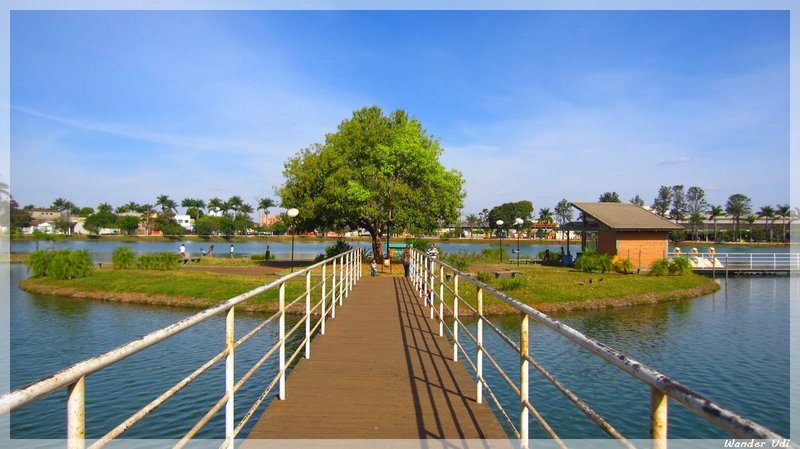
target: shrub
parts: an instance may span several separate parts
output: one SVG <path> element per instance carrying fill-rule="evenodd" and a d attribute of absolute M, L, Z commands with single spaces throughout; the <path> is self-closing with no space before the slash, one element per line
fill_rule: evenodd
<path fill-rule="evenodd" d="M 93 265 L 92 260 L 88 250 L 62 250 L 57 252 L 47 251 L 34 251 L 31 255 L 28 261 L 28 267 L 35 277 L 42 277 L 46 276 L 54 279 L 63 280 L 85 277 L 92 273 Z"/>
<path fill-rule="evenodd" d="M 490 273 L 483 271 L 478 271 L 476 275 L 477 279 L 481 282 L 484 283 L 489 283 L 491 279 L 491 277 Z"/>
<path fill-rule="evenodd" d="M 481 252 L 482 256 L 488 258 L 495 259 L 499 259 L 501 255 L 506 251 L 501 249 L 501 248 L 493 246 L 488 246 L 490 247 L 484 248 Z"/>
<path fill-rule="evenodd" d="M 525 287 L 528 283 L 527 278 L 523 277 L 517 277 L 513 278 L 505 278 L 500 280 L 500 284 L 499 288 L 504 291 L 508 291 L 517 289 Z"/>
<path fill-rule="evenodd" d="M 469 262 L 464 254 L 456 253 L 450 253 L 444 258 L 444 262 L 451 266 L 457 270 L 463 272 L 467 270 L 469 266 Z"/>
<path fill-rule="evenodd" d="M 112 262 L 115 269 L 131 269 L 135 268 L 136 264 L 136 258 L 134 252 L 128 247 L 122 246 L 115 249 L 112 254 Z"/>
<path fill-rule="evenodd" d="M 337 240 L 335 244 L 329 246 L 325 249 L 325 253 L 319 255 L 315 258 L 315 262 L 317 262 L 334 257 L 351 250 L 353 247 L 352 245 L 342 240 Z"/>
<path fill-rule="evenodd" d="M 160 252 L 162 253 L 145 254 L 140 256 L 137 261 L 136 264 L 137 269 L 164 270 L 171 270 L 178 269 L 179 265 L 178 257 L 174 253 L 168 252 Z"/>
<path fill-rule="evenodd" d="M 596 266 L 602 273 L 606 273 L 608 271 L 613 271 L 613 265 L 611 257 L 607 254 L 602 254 L 600 255 L 596 255 L 591 257 L 596 257 Z"/>
<path fill-rule="evenodd" d="M 560 252 L 550 252 L 550 258 L 547 260 L 545 260 L 545 251 L 541 251 L 537 254 L 537 258 L 541 260 L 542 265 L 549 266 L 563 266 L 563 253 L 559 251 Z"/>
<path fill-rule="evenodd" d="M 579 257 L 575 260 L 574 265 L 577 270 L 584 272 L 592 272 L 598 270 L 598 261 L 597 257 L 593 254 L 588 254 L 584 253 Z"/>
<path fill-rule="evenodd" d="M 670 274 L 670 261 L 667 259 L 659 259 L 654 261 L 651 265 L 651 270 L 650 274 L 654 276 L 662 276 Z"/>
<path fill-rule="evenodd" d="M 634 269 L 634 265 L 632 261 L 629 259 L 625 259 L 620 261 L 615 265 L 615 269 L 619 272 L 626 274 L 632 273 Z"/>
<path fill-rule="evenodd" d="M 250 259 L 254 261 L 262 261 L 266 260 L 266 256 L 263 254 L 254 254 L 250 256 Z"/>
<path fill-rule="evenodd" d="M 674 274 L 681 275 L 692 271 L 690 260 L 686 257 L 682 256 L 681 257 L 677 257 L 671 260 L 671 267 L 675 268 L 670 271 Z"/>
<path fill-rule="evenodd" d="M 47 276 L 49 266 L 53 256 L 53 252 L 42 250 L 36 250 L 31 253 L 27 262 L 28 267 L 28 271 L 32 272 L 34 277 L 43 277 Z"/>

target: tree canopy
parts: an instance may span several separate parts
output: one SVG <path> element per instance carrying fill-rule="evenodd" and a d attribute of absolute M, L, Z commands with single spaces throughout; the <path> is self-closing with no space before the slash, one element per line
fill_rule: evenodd
<path fill-rule="evenodd" d="M 442 151 L 438 141 L 426 132 L 419 121 L 410 117 L 401 109 L 386 115 L 376 106 L 355 110 L 352 117 L 340 123 L 336 132 L 325 135 L 325 141 L 302 150 L 284 164 L 285 183 L 276 189 L 282 207 L 297 208 L 300 214 L 291 222 L 299 231 L 320 228 L 344 229 L 362 227 L 372 236 L 373 255 L 382 262 L 381 238 L 387 230 L 429 230 L 456 220 L 460 214 L 464 196 L 462 175 L 456 170 L 447 170 L 439 161 Z"/>
<path fill-rule="evenodd" d="M 520 218 L 527 221 L 531 220 L 534 208 L 531 201 L 524 200 L 522 201 L 505 203 L 495 207 L 489 212 L 489 225 L 492 229 L 497 228 L 496 220 L 503 220 L 502 228 L 508 228 L 514 226 L 515 218 Z"/>

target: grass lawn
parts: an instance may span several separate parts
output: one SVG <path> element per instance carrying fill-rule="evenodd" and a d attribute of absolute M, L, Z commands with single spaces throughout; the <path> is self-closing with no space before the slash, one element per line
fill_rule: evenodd
<path fill-rule="evenodd" d="M 584 273 L 569 268 L 534 265 L 511 266 L 507 265 L 472 265 L 469 271 L 474 274 L 480 271 L 490 274 L 488 285 L 522 302 L 533 306 L 542 311 L 551 312 L 642 304 L 660 301 L 688 298 L 716 291 L 719 287 L 712 279 L 691 273 L 678 276 L 657 276 L 611 273 Z M 484 307 L 487 312 L 502 313 L 511 311 L 504 302 L 488 292 L 484 292 Z M 462 280 L 460 284 L 460 295 L 471 304 L 475 305 L 477 288 L 468 281 Z M 495 280 L 494 272 L 507 270 L 522 272 L 515 277 L 521 279 L 519 287 L 512 289 L 502 286 L 511 282 L 507 275 Z M 445 294 L 446 301 L 452 302 L 452 294 Z M 452 280 L 447 284 L 452 288 L 453 284 Z"/>
<path fill-rule="evenodd" d="M 245 276 L 186 270 L 160 271 L 151 270 L 97 270 L 90 276 L 84 278 L 69 280 L 55 280 L 48 278 L 27 279 L 19 285 L 24 289 L 39 293 L 66 296 L 86 297 L 119 301 L 205 308 L 231 298 L 278 279 L 280 276 Z M 244 310 L 253 311 L 265 311 L 277 309 L 278 289 L 274 288 L 247 301 Z M 301 295 L 305 288 L 305 279 L 301 277 L 288 282 L 286 288 L 286 302 L 288 303 Z"/>

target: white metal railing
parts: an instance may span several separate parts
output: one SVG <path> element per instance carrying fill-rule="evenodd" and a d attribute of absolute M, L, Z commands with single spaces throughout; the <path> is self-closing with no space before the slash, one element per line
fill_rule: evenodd
<path fill-rule="evenodd" d="M 531 402 L 529 396 L 529 367 L 535 369 L 582 412 L 602 430 L 626 448 L 635 448 L 629 440 L 530 355 L 529 322 L 531 318 L 575 344 L 650 387 L 650 432 L 653 448 L 665 449 L 667 444 L 668 403 L 671 399 L 714 425 L 738 438 L 785 440 L 780 435 L 731 411 L 726 409 L 661 373 L 501 292 L 437 259 L 433 259 L 414 249 L 411 267 L 411 283 L 430 310 L 430 318 L 439 317 L 439 335 L 443 337 L 445 329 L 453 342 L 453 359 L 457 361 L 459 352 L 464 355 L 464 362 L 475 374 L 477 386 L 477 402 L 481 403 L 485 391 L 522 446 L 527 448 L 529 439 L 528 418 L 533 417 L 561 449 L 567 447 Z M 514 341 L 509 337 L 483 313 L 484 296 L 487 292 L 520 312 L 521 319 L 519 341 Z M 520 356 L 520 375 L 517 382 L 511 378 L 484 346 L 484 325 L 491 330 Z M 514 423 L 495 393 L 484 377 L 484 358 L 489 363 L 519 399 L 519 422 Z M 459 314 L 462 307 L 466 307 L 477 319 L 475 335 L 464 326 Z M 471 359 L 461 342 L 462 333 L 475 345 L 475 361 Z M 474 306 L 463 298 L 466 292 L 474 294 Z M 452 318 L 452 329 L 444 323 Z M 464 282 L 471 288 L 469 292 L 463 287 Z"/>
<path fill-rule="evenodd" d="M 800 253 L 757 253 L 751 252 L 745 253 L 688 252 L 675 251 L 668 253 L 668 258 L 673 258 L 681 256 L 688 258 L 693 268 L 701 270 L 726 271 L 777 272 L 789 272 L 795 270 L 800 271 Z"/>
<path fill-rule="evenodd" d="M 0 414 L 7 414 L 63 388 L 67 388 L 67 448 L 72 449 L 83 449 L 86 443 L 85 432 L 85 378 L 149 347 L 164 341 L 214 316 L 226 313 L 224 343 L 224 349 L 190 374 L 93 443 L 89 449 L 99 449 L 118 437 L 219 362 L 225 359 L 224 394 L 173 447 L 182 448 L 205 426 L 218 411 L 225 407 L 225 438 L 221 448 L 232 448 L 234 439 L 277 384 L 279 399 L 286 399 L 285 381 L 287 368 L 304 349 L 304 358 L 311 358 L 311 336 L 318 330 L 324 335 L 327 315 L 334 319 L 337 305 L 342 306 L 345 298 L 361 277 L 362 255 L 360 249 L 354 249 L 340 255 L 315 264 L 221 303 L 103 354 L 80 362 L 53 375 L 0 397 Z M 278 290 L 278 311 L 238 340 L 234 336 L 234 319 L 236 306 L 260 294 L 274 289 Z M 234 375 L 235 350 L 277 319 L 279 339 L 237 382 Z M 234 395 L 277 351 L 279 360 L 277 373 L 239 422 L 234 422 Z M 286 329 L 285 312 L 302 301 L 305 303 L 303 317 L 290 329 Z M 293 354 L 286 358 L 286 341 L 305 323 L 305 336 Z M 294 280 L 293 285 L 302 282 L 302 276 L 305 280 L 301 295 L 287 303 L 286 296 L 287 283 Z M 312 274 L 321 278 L 319 282 L 312 286 Z M 318 319 L 312 324 L 313 313 L 318 313 Z"/>

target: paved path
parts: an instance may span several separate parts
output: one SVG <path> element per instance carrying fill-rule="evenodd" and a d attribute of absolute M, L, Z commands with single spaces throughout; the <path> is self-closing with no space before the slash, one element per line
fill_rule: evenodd
<path fill-rule="evenodd" d="M 311 358 L 300 361 L 288 377 L 286 401 L 274 400 L 248 435 L 248 439 L 507 439 L 506 434 L 486 403 L 477 405 L 475 383 L 461 363 L 452 361 L 452 345 L 443 337 L 438 337 L 438 322 L 428 319 L 410 284 L 404 277 L 362 278 L 342 307 L 337 309 L 337 318 L 328 321 L 326 335 L 313 339 Z"/>

